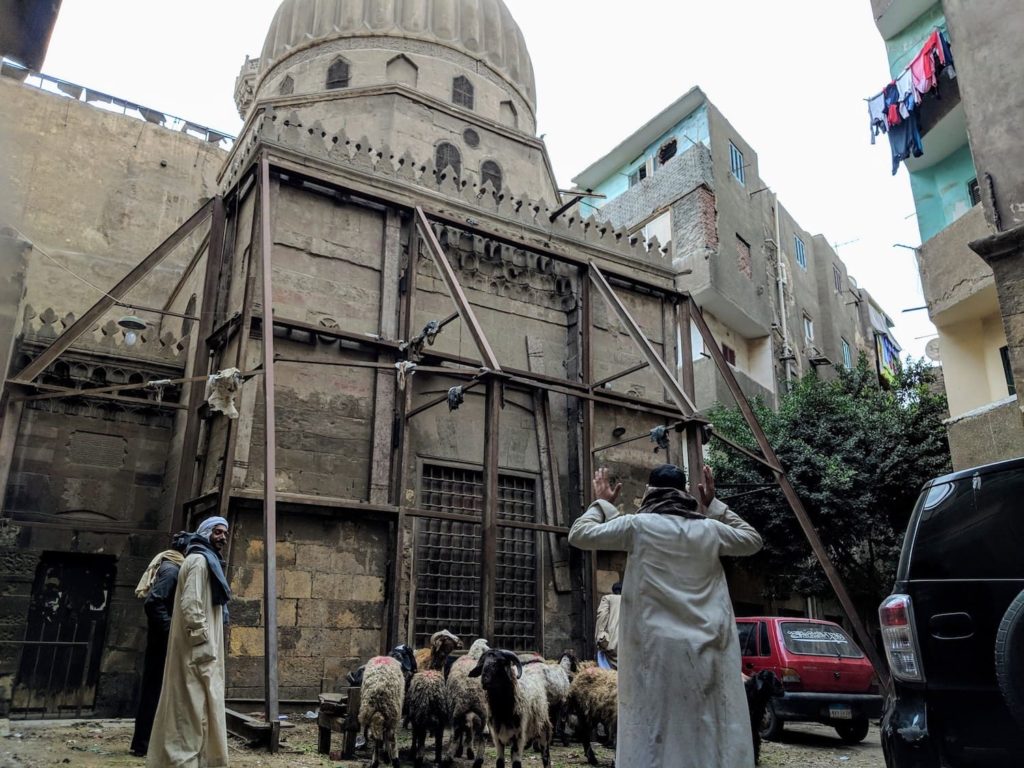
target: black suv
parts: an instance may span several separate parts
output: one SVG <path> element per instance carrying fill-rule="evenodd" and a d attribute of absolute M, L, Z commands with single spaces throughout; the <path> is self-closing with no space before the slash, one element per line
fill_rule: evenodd
<path fill-rule="evenodd" d="M 887 698 L 882 723 L 882 744 L 887 768 L 929 768 L 971 766 L 1024 766 L 1024 457 L 950 474 L 927 482 L 915 507 L 904 542 L 893 593 L 879 608 L 882 637 L 893 678 L 894 692 Z"/>

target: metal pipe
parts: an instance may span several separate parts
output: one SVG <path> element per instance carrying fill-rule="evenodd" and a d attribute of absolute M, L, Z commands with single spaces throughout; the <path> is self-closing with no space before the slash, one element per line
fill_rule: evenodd
<path fill-rule="evenodd" d="M 774 216 L 777 269 L 776 282 L 780 324 L 783 336 L 783 359 L 786 381 L 787 393 L 790 389 L 792 377 L 791 355 L 787 316 L 785 301 L 785 267 L 781 242 L 780 217 L 778 195 L 774 194 Z M 776 407 L 778 407 L 780 395 L 776 386 L 775 399 Z"/>

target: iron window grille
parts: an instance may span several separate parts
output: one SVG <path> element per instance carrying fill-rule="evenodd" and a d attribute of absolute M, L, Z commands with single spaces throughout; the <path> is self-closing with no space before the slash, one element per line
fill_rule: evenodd
<path fill-rule="evenodd" d="M 730 141 L 730 162 L 731 172 L 740 183 L 745 185 L 745 169 L 743 153 Z"/>
<path fill-rule="evenodd" d="M 838 266 L 834 264 L 833 269 L 834 285 L 836 293 L 842 293 L 843 289 L 843 280 L 842 273 Z"/>
<path fill-rule="evenodd" d="M 329 66 L 327 74 L 326 85 L 326 89 L 341 89 L 349 87 L 350 81 L 350 68 L 348 62 L 343 59 L 338 58 Z"/>
<path fill-rule="evenodd" d="M 433 632 L 445 628 L 465 637 L 477 637 L 480 625 L 481 563 L 481 523 L 421 517 L 416 538 L 414 635 L 417 646 L 425 646 Z M 537 586 L 539 560 L 538 535 L 535 531 L 499 525 L 501 520 L 537 523 L 537 491 L 535 478 L 502 472 L 498 482 L 497 582 L 495 586 L 495 635 L 491 644 L 495 647 L 524 650 L 536 647 L 538 611 Z M 421 478 L 421 505 L 424 509 L 467 516 L 483 521 L 483 473 L 480 469 L 423 463 Z"/>
<path fill-rule="evenodd" d="M 968 192 L 971 205 L 973 207 L 981 202 L 981 197 L 979 183 L 976 177 L 968 182 Z"/>
<path fill-rule="evenodd" d="M 492 190 L 496 192 L 500 192 L 502 188 L 502 172 L 500 167 L 496 162 L 488 160 L 483 163 L 481 167 L 481 183 L 490 185 Z"/>
<path fill-rule="evenodd" d="M 437 146 L 435 153 L 435 168 L 438 173 L 443 172 L 446 167 L 451 167 L 456 178 L 461 177 L 462 163 L 461 153 L 452 143 L 444 142 Z"/>
<path fill-rule="evenodd" d="M 736 367 L 736 353 L 734 349 L 723 343 L 721 347 L 725 359 L 731 366 Z"/>
<path fill-rule="evenodd" d="M 460 75 L 453 80 L 452 100 L 454 104 L 471 110 L 474 109 L 474 87 L 470 80 L 464 76 Z"/>

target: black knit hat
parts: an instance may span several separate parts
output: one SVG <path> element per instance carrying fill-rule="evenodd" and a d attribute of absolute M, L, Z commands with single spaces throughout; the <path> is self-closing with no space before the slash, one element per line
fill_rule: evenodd
<path fill-rule="evenodd" d="M 668 464 L 663 464 L 653 470 L 650 475 L 648 485 L 654 487 L 670 487 L 683 491 L 687 490 L 686 476 L 682 469 L 674 465 Z"/>

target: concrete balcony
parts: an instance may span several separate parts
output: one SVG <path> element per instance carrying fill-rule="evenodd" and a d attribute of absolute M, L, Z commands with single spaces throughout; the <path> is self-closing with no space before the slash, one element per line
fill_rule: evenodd
<path fill-rule="evenodd" d="M 981 205 L 976 205 L 967 213 L 923 244 L 918 253 L 919 268 L 930 317 L 936 325 L 946 325 L 987 314 L 997 301 L 993 273 L 986 263 L 967 246 L 970 241 L 990 234 Z"/>
<path fill-rule="evenodd" d="M 1024 456 L 1024 422 L 1016 395 L 947 421 L 947 427 L 954 471 L 984 464 Z"/>
<path fill-rule="evenodd" d="M 931 7 L 936 4 L 937 0 L 871 0 L 872 12 L 877 27 L 883 39 L 889 39 L 899 33 Z"/>
<path fill-rule="evenodd" d="M 735 401 L 723 378 L 718 372 L 714 362 L 706 357 L 694 362 L 695 390 L 696 405 L 702 411 L 718 403 L 733 407 Z M 768 404 L 774 404 L 774 393 L 742 371 L 734 367 L 733 372 L 744 394 L 750 399 L 759 396 Z"/>

